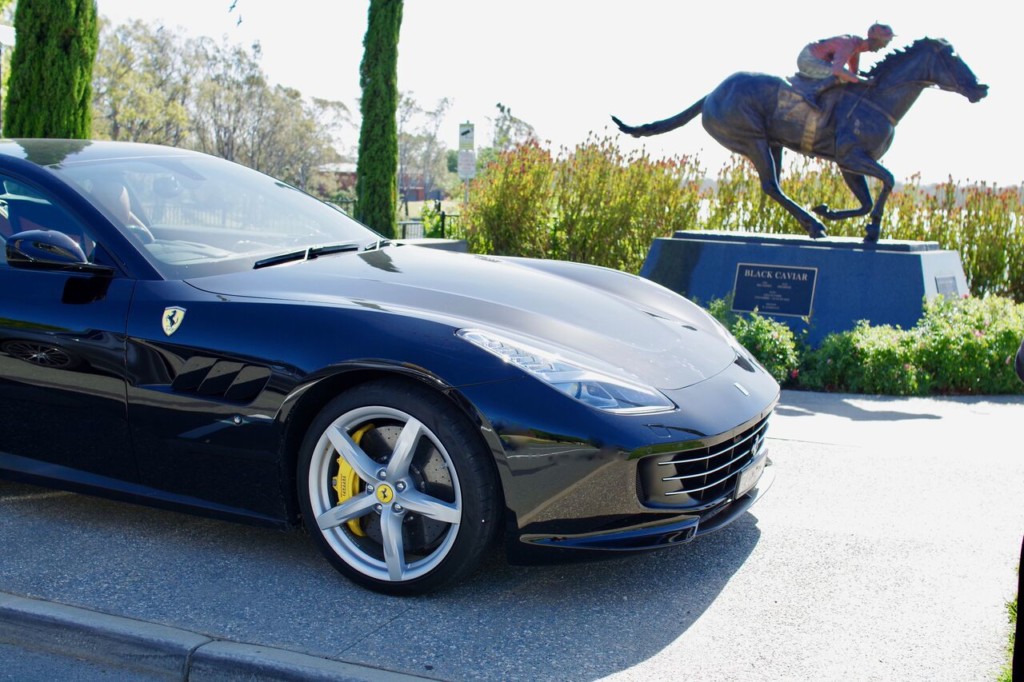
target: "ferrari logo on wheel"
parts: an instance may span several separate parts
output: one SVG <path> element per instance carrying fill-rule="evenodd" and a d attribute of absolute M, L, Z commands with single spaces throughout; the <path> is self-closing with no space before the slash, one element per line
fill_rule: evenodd
<path fill-rule="evenodd" d="M 186 313 L 185 308 L 175 306 L 165 308 L 162 319 L 162 328 L 166 336 L 170 336 L 179 328 L 182 323 Z"/>
<path fill-rule="evenodd" d="M 376 492 L 376 496 L 379 502 L 383 504 L 388 504 L 393 500 L 394 494 L 390 486 L 383 484 L 377 487 Z"/>

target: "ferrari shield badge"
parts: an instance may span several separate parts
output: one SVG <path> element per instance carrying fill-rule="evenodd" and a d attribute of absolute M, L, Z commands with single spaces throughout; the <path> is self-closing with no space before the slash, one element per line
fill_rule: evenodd
<path fill-rule="evenodd" d="M 181 325 L 187 311 L 181 307 L 174 306 L 165 308 L 162 319 L 162 329 L 167 336 L 171 336 Z"/>

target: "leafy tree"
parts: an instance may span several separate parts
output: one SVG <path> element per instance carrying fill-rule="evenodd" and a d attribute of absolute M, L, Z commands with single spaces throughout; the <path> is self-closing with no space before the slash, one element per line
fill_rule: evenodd
<path fill-rule="evenodd" d="M 354 127 L 350 110 L 343 102 L 313 97 L 310 112 L 314 117 L 319 128 L 323 130 L 333 146 L 340 150 L 344 148 L 340 133 L 341 129 Z"/>
<path fill-rule="evenodd" d="M 397 81 L 397 51 L 403 8 L 403 0 L 369 0 L 368 25 L 364 40 L 364 54 L 360 69 L 362 123 L 360 133 L 357 172 L 357 218 L 385 236 L 394 236 L 397 222 L 397 176 L 398 154 L 397 125 L 398 94 Z"/>
<path fill-rule="evenodd" d="M 489 166 L 499 161 L 499 157 L 502 153 L 520 146 L 534 144 L 538 142 L 535 130 L 532 125 L 512 115 L 511 109 L 500 102 L 495 105 L 499 113 L 496 119 L 491 119 L 494 128 L 493 135 L 493 146 L 477 149 L 476 172 L 481 173 Z"/>
<path fill-rule="evenodd" d="M 328 132 L 318 124 L 318 112 L 305 103 L 299 91 L 281 86 L 275 86 L 272 90 L 263 92 L 256 111 L 257 117 L 246 141 L 244 162 L 251 167 L 287 181 L 301 188 L 306 188 L 316 167 L 338 159 Z M 317 99 L 313 106 L 322 108 L 342 105 Z"/>
<path fill-rule="evenodd" d="M 477 155 L 476 166 L 478 174 L 492 164 L 499 160 L 499 152 L 495 147 L 486 147 L 478 150 Z"/>
<path fill-rule="evenodd" d="M 11 72 L 4 116 L 4 134 L 8 137 L 48 137 L 86 139 L 91 136 L 92 112 L 92 72 L 98 44 L 98 20 L 95 0 L 20 0 L 16 8 L 14 21 L 17 32 L 17 40 L 11 59 Z"/>
<path fill-rule="evenodd" d="M 251 143 L 251 136 L 266 102 L 268 87 L 265 77 L 258 63 L 261 49 L 258 43 L 253 44 L 251 54 L 241 47 L 226 44 L 218 45 L 210 39 L 202 38 L 198 46 L 206 69 L 197 86 L 192 115 L 193 142 L 196 149 L 228 160 L 245 163 L 251 152 L 245 149 L 247 141 Z"/>
<path fill-rule="evenodd" d="M 437 189 L 438 177 L 445 175 L 445 156 L 446 148 L 440 140 L 440 129 L 452 103 L 449 98 L 441 98 L 433 111 L 425 112 L 426 122 L 420 130 L 423 141 L 423 147 L 419 154 L 420 166 L 424 189 L 427 193 Z"/>
<path fill-rule="evenodd" d="M 156 143 L 195 149 L 241 163 L 307 190 L 326 186 L 322 172 L 314 181 L 315 169 L 339 160 L 340 129 L 352 125 L 350 112 L 344 103 L 314 98 L 307 101 L 296 89 L 270 84 L 259 63 L 262 51 L 258 42 L 247 48 L 205 38 L 190 39 L 165 27 L 136 21 L 112 28 L 103 26 L 101 47 L 96 63 L 93 110 L 98 137 Z"/>
<path fill-rule="evenodd" d="M 188 135 L 192 77 L 201 68 L 195 50 L 177 33 L 162 26 L 154 30 L 142 21 L 136 20 L 112 29 L 107 24 L 101 28 L 99 49 L 94 69 L 94 125 L 95 136 L 109 139 L 181 146 Z"/>
<path fill-rule="evenodd" d="M 446 183 L 448 172 L 446 155 L 448 151 L 440 139 L 440 128 L 451 105 L 451 100 L 447 98 L 440 99 L 433 111 L 425 111 L 414 100 L 411 93 L 403 93 L 398 112 L 399 186 L 403 189 L 412 186 L 422 186 L 427 195 Z M 413 127 L 414 121 L 419 122 L 419 126 Z"/>
<path fill-rule="evenodd" d="M 413 135 L 410 131 L 411 122 L 418 114 L 422 113 L 422 109 L 410 93 L 401 93 L 397 112 L 398 172 L 398 184 L 400 193 L 406 191 L 409 186 L 409 167 L 414 145 L 412 141 Z"/>
<path fill-rule="evenodd" d="M 537 142 L 536 132 L 532 125 L 516 117 L 512 113 L 511 108 L 499 102 L 495 105 L 499 112 L 498 117 L 493 121 L 494 127 L 494 135 L 493 144 L 494 148 L 500 151 L 506 151 L 518 146 L 530 143 Z"/>
<path fill-rule="evenodd" d="M 227 158 L 282 179 L 301 188 L 309 188 L 314 168 L 340 159 L 335 149 L 337 130 L 352 124 L 348 110 L 343 103 L 319 99 L 305 100 L 296 89 L 270 85 L 259 63 L 261 54 L 259 44 L 246 48 L 206 38 L 190 39 L 168 28 L 136 21 L 119 27 L 103 27 L 95 71 L 93 106 L 97 136 L 186 147 Z"/>

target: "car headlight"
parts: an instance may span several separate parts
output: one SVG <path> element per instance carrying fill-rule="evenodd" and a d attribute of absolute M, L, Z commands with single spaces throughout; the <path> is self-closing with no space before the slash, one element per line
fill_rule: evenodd
<path fill-rule="evenodd" d="M 478 329 L 462 329 L 457 332 L 459 337 L 511 364 L 567 395 L 589 406 L 606 411 L 618 413 L 645 413 L 669 411 L 675 408 L 674 404 L 658 390 L 585 366 L 581 361 L 571 361 L 556 352 L 539 349 L 521 341 Z"/>

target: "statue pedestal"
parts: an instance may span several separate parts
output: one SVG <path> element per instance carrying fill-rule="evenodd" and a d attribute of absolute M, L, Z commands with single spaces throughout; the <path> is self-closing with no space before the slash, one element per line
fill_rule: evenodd
<path fill-rule="evenodd" d="M 815 347 L 829 333 L 851 330 L 859 320 L 867 320 L 873 325 L 887 324 L 909 329 L 922 317 L 923 301 L 939 294 L 956 298 L 970 293 L 958 252 L 940 249 L 936 242 L 882 240 L 875 244 L 866 244 L 856 237 L 831 237 L 816 241 L 802 235 L 769 235 L 737 232 L 679 231 L 671 238 L 655 239 L 640 274 L 705 306 L 712 300 L 731 297 L 735 312 L 756 311 L 786 324 L 799 336 L 806 331 L 806 342 Z"/>

